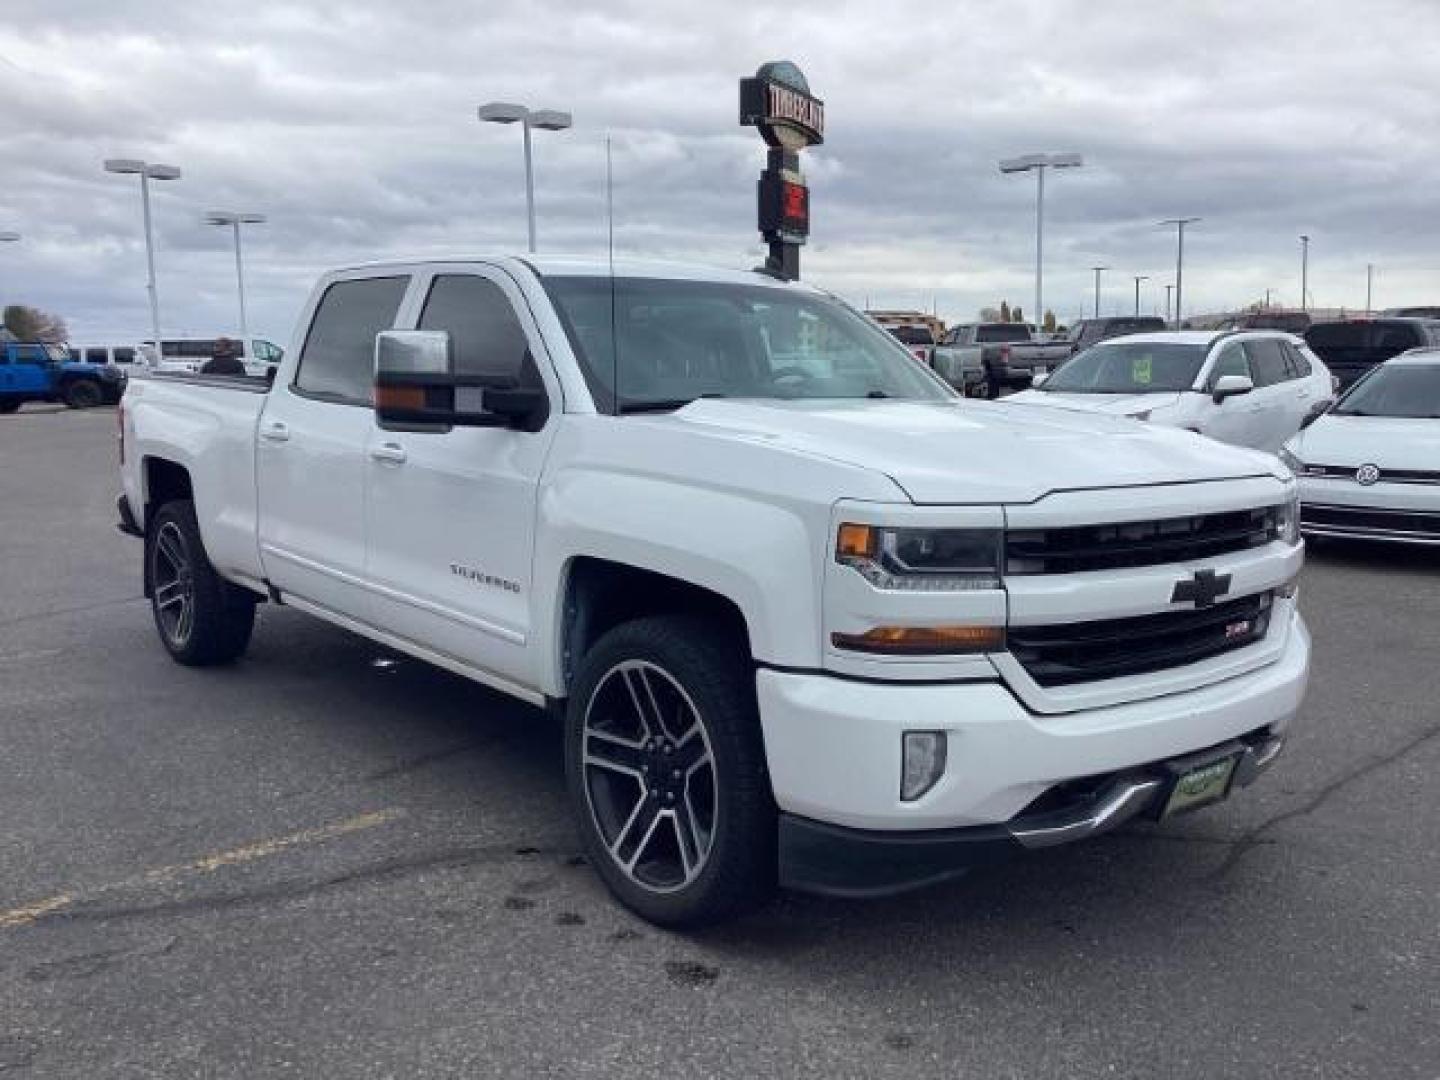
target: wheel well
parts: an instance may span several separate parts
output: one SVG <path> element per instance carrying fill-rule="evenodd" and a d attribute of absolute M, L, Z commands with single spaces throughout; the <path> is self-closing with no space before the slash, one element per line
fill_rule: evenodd
<path fill-rule="evenodd" d="M 742 611 L 732 600 L 710 589 L 659 573 L 603 559 L 583 557 L 573 561 L 567 583 L 563 613 L 562 640 L 562 684 L 568 690 L 580 660 L 595 642 L 613 627 L 640 617 L 668 614 L 697 614 L 714 619 L 743 644 L 747 655 L 751 655 L 748 631 Z"/>
<path fill-rule="evenodd" d="M 184 466 L 164 459 L 146 458 L 145 473 L 147 500 L 145 511 L 146 525 L 153 513 L 168 502 L 183 499 L 193 499 L 193 490 L 190 475 Z"/>

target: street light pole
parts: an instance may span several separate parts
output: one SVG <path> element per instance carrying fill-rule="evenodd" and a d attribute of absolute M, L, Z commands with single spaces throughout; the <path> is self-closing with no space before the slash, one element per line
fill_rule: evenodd
<path fill-rule="evenodd" d="M 1165 321 L 1168 326 L 1170 322 L 1171 299 L 1174 288 L 1174 284 L 1165 284 L 1165 290 L 1166 294 L 1165 301 Z"/>
<path fill-rule="evenodd" d="M 1101 275 L 1103 271 L 1110 268 L 1107 266 L 1095 266 L 1090 268 L 1094 273 L 1095 277 L 1094 282 L 1094 317 L 1099 319 L 1100 315 L 1101 285 Z"/>
<path fill-rule="evenodd" d="M 264 215 L 226 211 L 211 211 L 205 215 L 205 223 L 217 226 L 228 226 L 232 228 L 239 303 L 240 332 L 246 355 L 250 352 L 244 282 L 241 229 L 242 224 L 261 224 L 267 220 Z"/>
<path fill-rule="evenodd" d="M 1007 174 L 1033 171 L 1037 174 L 1036 205 L 1035 307 L 1033 317 L 1040 325 L 1044 318 L 1043 295 L 1043 248 L 1045 173 L 1048 168 L 1077 168 L 1083 165 L 1083 158 L 1077 153 L 1058 153 L 1054 154 L 1033 154 L 1011 159 L 1003 159 L 998 163 L 1001 174 Z"/>
<path fill-rule="evenodd" d="M 144 233 L 147 263 L 147 283 L 155 356 L 157 362 L 162 359 L 158 294 L 156 280 L 149 180 L 173 180 L 181 177 L 181 170 L 175 166 L 149 163 L 135 159 L 107 159 L 104 163 L 105 172 L 127 175 L 138 175 L 140 179 Z"/>
<path fill-rule="evenodd" d="M 1301 308 L 1302 312 L 1308 311 L 1309 296 L 1308 287 L 1308 248 L 1310 236 L 1302 234 L 1299 238 L 1302 244 L 1302 257 Z"/>
<path fill-rule="evenodd" d="M 1374 268 L 1373 264 L 1367 263 L 1366 308 L 1367 315 L 1373 311 L 1372 301 L 1373 289 L 1373 274 Z"/>
<path fill-rule="evenodd" d="M 1133 276 L 1135 288 L 1134 307 L 1134 314 L 1137 318 L 1140 314 L 1140 286 L 1143 281 L 1148 281 L 1150 276 L 1140 275 Z"/>
<path fill-rule="evenodd" d="M 1179 329 L 1183 320 L 1183 272 L 1184 234 L 1186 225 L 1203 220 L 1198 217 L 1167 219 L 1160 225 L 1175 225 L 1177 229 L 1177 262 L 1175 286 L 1175 299 L 1174 320 L 1175 328 Z"/>
<path fill-rule="evenodd" d="M 571 113 L 554 110 L 533 110 L 524 105 L 502 102 L 492 102 L 478 107 L 479 121 L 506 124 L 518 122 L 522 125 L 526 187 L 528 252 L 536 252 L 536 225 L 531 128 L 555 131 L 569 129 L 573 123 Z"/>

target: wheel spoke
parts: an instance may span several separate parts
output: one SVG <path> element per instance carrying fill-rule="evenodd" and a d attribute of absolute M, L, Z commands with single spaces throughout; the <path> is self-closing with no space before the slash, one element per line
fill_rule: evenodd
<path fill-rule="evenodd" d="M 665 730 L 659 714 L 659 708 L 646 672 L 641 666 L 622 670 L 622 676 L 629 692 L 638 722 L 645 738 L 657 738 L 663 735 Z"/>
<path fill-rule="evenodd" d="M 187 590 L 185 584 L 181 579 L 177 578 L 155 589 L 154 597 L 156 605 L 159 609 L 164 610 L 178 603 L 185 603 Z"/>
<path fill-rule="evenodd" d="M 711 752 L 700 725 L 697 721 L 678 742 L 675 755 L 675 767 L 682 769 L 687 777 L 703 765 L 711 762 Z"/>
<path fill-rule="evenodd" d="M 183 548 L 169 529 L 163 529 L 157 537 L 157 545 L 161 553 L 177 574 L 186 566 L 187 562 Z"/>
<path fill-rule="evenodd" d="M 182 601 L 182 605 L 174 636 L 176 641 L 182 643 L 188 639 L 193 618 L 194 606 L 192 597 L 187 594 Z"/>
<path fill-rule="evenodd" d="M 671 817 L 685 879 L 689 880 L 697 870 L 704 854 L 701 839 L 701 834 L 694 816 L 687 793 L 671 813 Z"/>
<path fill-rule="evenodd" d="M 612 847 L 612 852 L 627 872 L 632 873 L 651 840 L 661 819 L 659 808 L 654 800 L 642 795 Z"/>
<path fill-rule="evenodd" d="M 634 742 L 609 733 L 589 728 L 586 732 L 585 764 L 639 778 L 643 776 L 642 751 Z"/>

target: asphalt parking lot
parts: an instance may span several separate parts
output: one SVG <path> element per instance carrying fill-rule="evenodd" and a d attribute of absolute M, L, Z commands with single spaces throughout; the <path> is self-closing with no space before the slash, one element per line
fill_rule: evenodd
<path fill-rule="evenodd" d="M 1440 1064 L 1440 556 L 1346 547 L 1312 550 L 1301 597 L 1317 643 L 1311 696 L 1286 754 L 1265 781 L 1217 809 L 1007 865 L 931 891 L 866 904 L 787 896 L 752 920 L 691 936 L 659 932 L 617 908 L 579 855 L 564 796 L 558 730 L 540 713 L 291 611 L 264 608 L 249 656 L 233 669 L 194 672 L 172 664 L 156 641 L 139 583 L 139 544 L 114 530 L 114 413 L 27 409 L 0 424 L 0 1074 L 37 1077 L 488 1076 L 1437 1077 Z"/>

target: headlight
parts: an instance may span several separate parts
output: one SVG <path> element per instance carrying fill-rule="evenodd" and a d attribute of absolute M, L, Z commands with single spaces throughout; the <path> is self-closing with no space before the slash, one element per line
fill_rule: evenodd
<path fill-rule="evenodd" d="M 1306 467 L 1304 462 L 1293 453 L 1286 447 L 1282 447 L 1278 453 L 1279 459 L 1297 476 L 1302 475 Z"/>
<path fill-rule="evenodd" d="M 878 589 L 917 591 L 959 591 L 999 589 L 1003 539 L 1001 529 L 892 528 L 848 523 L 839 526 L 835 560 L 856 570 Z"/>
<path fill-rule="evenodd" d="M 1300 499 L 1298 491 L 1293 492 L 1289 499 L 1277 508 L 1276 529 L 1277 538 L 1292 546 L 1300 543 Z"/>

